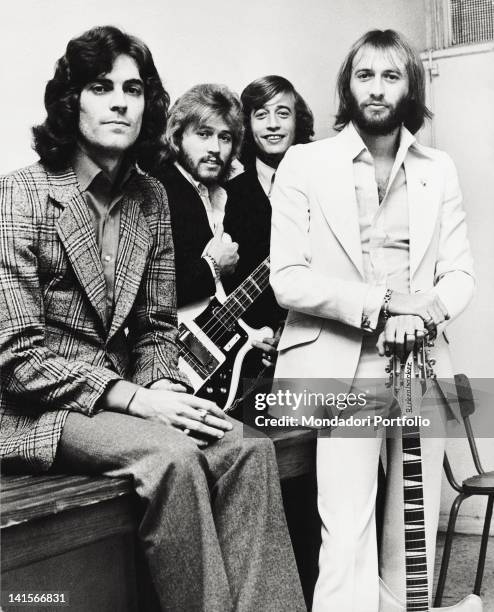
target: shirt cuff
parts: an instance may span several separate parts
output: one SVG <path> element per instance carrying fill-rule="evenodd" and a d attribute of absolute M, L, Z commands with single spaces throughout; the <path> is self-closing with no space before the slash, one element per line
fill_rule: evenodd
<path fill-rule="evenodd" d="M 366 297 L 363 309 L 361 327 L 364 331 L 371 332 L 376 329 L 385 294 L 387 289 L 385 286 L 371 286 L 366 296 Z"/>

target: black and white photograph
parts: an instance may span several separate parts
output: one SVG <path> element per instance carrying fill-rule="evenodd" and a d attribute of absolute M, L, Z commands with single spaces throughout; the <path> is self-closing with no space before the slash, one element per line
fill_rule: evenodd
<path fill-rule="evenodd" d="M 0 611 L 49 612 L 494 612 L 494 281 L 494 0 L 218 0 L 212 4 L 191 0 L 19 0 L 3 2 L 0 11 L 1 98 L 0 127 Z"/>

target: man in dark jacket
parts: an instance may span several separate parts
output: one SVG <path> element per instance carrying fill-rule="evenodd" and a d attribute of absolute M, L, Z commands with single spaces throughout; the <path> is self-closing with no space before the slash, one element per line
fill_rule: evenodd
<path fill-rule="evenodd" d="M 233 274 L 226 278 L 224 283 L 229 293 L 237 286 L 270 254 L 271 208 L 269 199 L 277 167 L 290 145 L 310 142 L 313 135 L 313 116 L 307 104 L 289 81 L 281 76 L 271 75 L 254 80 L 242 91 L 241 98 L 244 115 L 245 135 L 241 155 L 241 159 L 246 171 L 229 181 L 226 186 L 228 197 L 224 219 L 224 229 L 238 245 L 239 262 Z M 244 318 L 251 326 L 258 327 L 266 325 L 277 331 L 285 317 L 285 311 L 277 304 L 270 286 L 264 293 L 247 311 Z"/>
<path fill-rule="evenodd" d="M 226 200 L 226 193 L 222 185 L 230 171 L 232 161 L 242 142 L 243 127 L 240 103 L 237 97 L 224 86 L 212 84 L 201 84 L 193 87 L 181 96 L 172 107 L 166 132 L 166 152 L 164 158 L 153 174 L 165 187 L 168 197 L 175 248 L 178 308 L 212 297 L 216 293 L 218 282 L 233 272 L 238 261 L 237 246 L 223 231 L 223 218 Z"/>

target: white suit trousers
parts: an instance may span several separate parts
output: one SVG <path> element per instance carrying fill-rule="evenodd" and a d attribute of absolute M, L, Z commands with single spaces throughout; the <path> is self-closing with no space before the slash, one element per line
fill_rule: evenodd
<path fill-rule="evenodd" d="M 338 437 L 338 432 L 332 432 L 330 437 L 319 437 L 317 449 L 318 508 L 322 522 L 322 542 L 319 560 L 319 575 L 314 594 L 313 612 L 379 612 L 379 574 L 398 599 L 405 600 L 405 548 L 403 506 L 403 475 L 400 437 L 387 439 L 387 478 L 382 550 L 382 558 L 378 564 L 375 515 L 378 463 L 385 432 L 382 428 L 376 432 L 376 437 L 352 438 Z M 445 445 L 446 423 L 446 407 L 438 391 L 434 391 L 438 401 L 429 401 L 420 414 L 434 421 L 434 438 L 423 436 L 422 441 L 422 455 L 427 552 L 430 596 L 431 592 L 440 501 L 442 466 Z M 357 384 L 366 378 L 384 378 L 383 373 L 386 362 L 373 351 L 363 351 L 355 379 Z"/>

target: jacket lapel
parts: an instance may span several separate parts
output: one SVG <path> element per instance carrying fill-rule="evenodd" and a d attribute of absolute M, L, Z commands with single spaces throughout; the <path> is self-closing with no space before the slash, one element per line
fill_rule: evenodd
<path fill-rule="evenodd" d="M 114 311 L 108 338 L 112 336 L 123 324 L 133 305 L 140 286 L 145 269 L 151 244 L 151 234 L 144 213 L 142 212 L 138 195 L 134 193 L 134 199 L 127 196 L 123 197 L 120 224 L 120 239 L 116 265 L 115 278 Z"/>
<path fill-rule="evenodd" d="M 322 157 L 323 165 L 316 170 L 318 175 L 324 177 L 324 181 L 318 189 L 321 208 L 331 229 L 352 262 L 363 277 L 363 263 L 359 219 L 358 208 L 355 190 L 355 184 L 352 158 L 339 148 L 335 148 L 330 155 Z M 341 134 L 335 138 L 341 138 Z"/>
<path fill-rule="evenodd" d="M 430 159 L 422 156 L 419 147 L 414 147 L 414 151 L 410 151 L 405 160 L 405 168 L 409 209 L 410 266 L 410 279 L 412 279 L 424 256 L 430 243 L 436 224 L 439 202 L 437 195 L 436 183 L 437 179 L 430 171 Z"/>
<path fill-rule="evenodd" d="M 64 209 L 59 218 L 56 225 L 59 237 L 65 249 L 68 258 L 83 290 L 101 320 L 104 327 L 106 327 L 106 290 L 102 266 L 92 222 L 86 203 L 79 189 L 75 174 L 71 170 L 63 174 L 49 174 L 51 198 L 60 204 Z"/>
<path fill-rule="evenodd" d="M 333 232 L 355 266 L 363 276 L 362 252 L 358 208 L 354 187 L 353 160 L 356 146 L 348 132 L 343 131 L 334 139 L 340 145 L 332 149 L 331 153 L 320 160 L 324 164 L 316 170 L 319 176 L 327 177 L 329 166 L 333 169 L 330 176 L 338 178 L 334 181 L 328 179 L 320 185 L 319 193 L 323 212 Z M 405 158 L 405 168 L 409 209 L 410 265 L 410 278 L 412 279 L 429 246 L 436 224 L 439 203 L 437 179 L 431 171 L 430 158 L 421 146 L 415 143 L 410 148 Z"/>

